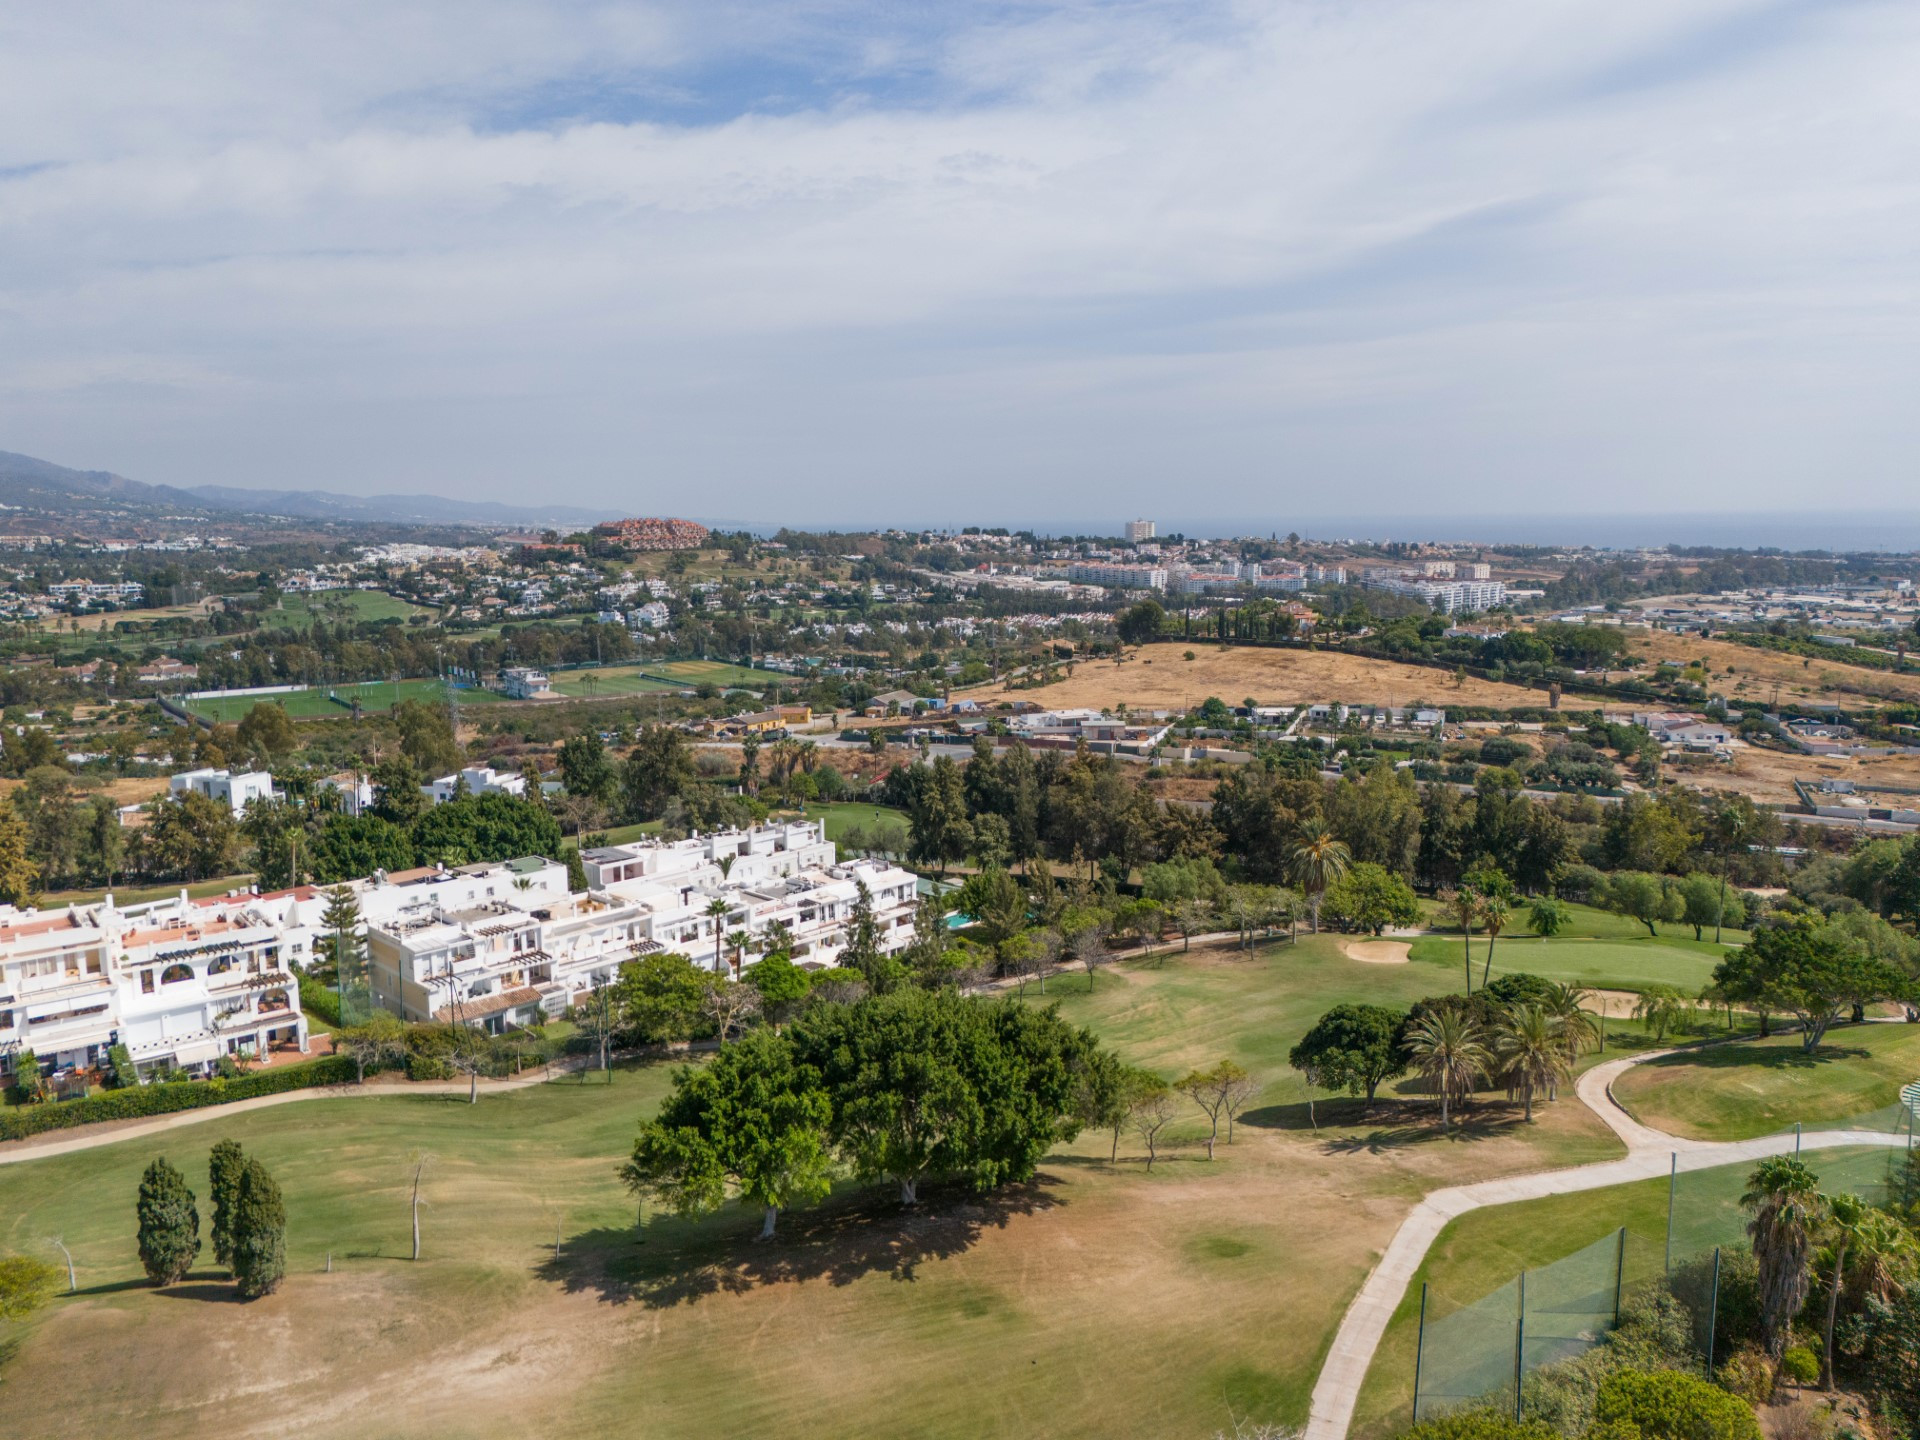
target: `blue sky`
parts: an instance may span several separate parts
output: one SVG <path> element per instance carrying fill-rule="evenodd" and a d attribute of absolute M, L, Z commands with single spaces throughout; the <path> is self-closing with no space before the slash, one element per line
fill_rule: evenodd
<path fill-rule="evenodd" d="M 1087 528 L 1138 512 L 1219 518 L 1282 531 L 1313 515 L 1912 509 L 1920 368 L 1920 8 L 1881 0 L 1564 0 L 1047 4 L 595 4 L 346 0 L 326 7 L 82 3 L 0 15 L 0 447 L 159 482 L 544 497 L 748 521 L 1028 523 Z"/>

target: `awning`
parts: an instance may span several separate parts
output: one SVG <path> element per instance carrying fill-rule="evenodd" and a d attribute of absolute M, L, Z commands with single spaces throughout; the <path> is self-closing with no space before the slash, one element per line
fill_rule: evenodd
<path fill-rule="evenodd" d="M 204 1040 L 186 1043 L 174 1049 L 173 1054 L 174 1063 L 181 1066 L 187 1066 L 217 1060 L 224 1052 L 221 1042 L 217 1040 Z"/>

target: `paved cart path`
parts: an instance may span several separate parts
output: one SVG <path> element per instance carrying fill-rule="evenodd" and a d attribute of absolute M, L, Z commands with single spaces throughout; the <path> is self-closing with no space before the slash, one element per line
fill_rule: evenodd
<path fill-rule="evenodd" d="M 1676 1052 L 1664 1049 L 1604 1063 L 1580 1076 L 1577 1096 L 1623 1141 L 1629 1153 L 1623 1159 L 1591 1165 L 1508 1177 L 1432 1192 L 1408 1215 L 1345 1314 L 1313 1390 L 1304 1440 L 1344 1440 L 1362 1385 L 1388 1323 L 1432 1244 L 1450 1221 L 1475 1209 L 1665 1177 L 1675 1165 L 1684 1173 L 1794 1151 L 1796 1139 L 1792 1134 L 1731 1142 L 1705 1142 L 1674 1136 L 1637 1122 L 1611 1093 L 1614 1081 L 1631 1066 Z M 1877 1132 L 1833 1130 L 1804 1133 L 1796 1143 L 1804 1150 L 1847 1146 L 1904 1146 L 1906 1137 Z"/>

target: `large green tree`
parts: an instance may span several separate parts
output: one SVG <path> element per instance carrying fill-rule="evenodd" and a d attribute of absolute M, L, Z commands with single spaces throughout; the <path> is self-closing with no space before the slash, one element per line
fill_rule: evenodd
<path fill-rule="evenodd" d="M 699 783 L 686 735 L 676 727 L 664 725 L 645 725 L 621 770 L 620 784 L 623 806 L 629 820 L 646 821 L 660 817 L 671 801 L 681 796 Z"/>
<path fill-rule="evenodd" d="M 667 951 L 622 964 L 613 997 L 622 1028 L 636 1043 L 657 1044 L 693 1038 L 704 1027 L 708 994 L 723 981 L 682 954 Z"/>
<path fill-rule="evenodd" d="M 861 1177 L 896 1181 L 904 1205 L 917 1202 L 919 1185 L 929 1177 L 954 1175 L 981 1189 L 1030 1178 L 1040 1158 L 1064 1135 L 1073 1134 L 1074 1078 L 1096 1046 L 1088 1032 L 1070 1029 L 1053 1010 L 1039 1010 L 1011 1001 L 965 999 L 954 992 L 907 988 L 849 1005 L 822 1005 L 803 1015 L 789 1030 L 799 1062 L 818 1070 L 833 1101 L 832 1129 L 835 1141 Z"/>
<path fill-rule="evenodd" d="M 1394 1042 L 1404 1016 L 1385 1007 L 1361 1004 L 1342 1004 L 1324 1013 L 1289 1053 L 1289 1065 L 1308 1077 L 1309 1083 L 1328 1090 L 1344 1090 L 1372 1105 L 1379 1085 L 1406 1072 L 1407 1060 Z"/>
<path fill-rule="evenodd" d="M 655 1196 L 685 1217 L 718 1209 L 731 1185 L 743 1204 L 758 1205 L 763 1212 L 762 1239 L 772 1238 L 780 1211 L 820 1200 L 831 1187 L 831 1160 L 828 1129 L 833 1108 L 815 1070 L 798 1063 L 786 1038 L 762 1029 L 723 1050 L 705 1067 L 684 1067 L 675 1074 L 672 1091 L 656 1117 L 644 1125 L 622 1175 L 632 1189 Z"/>
<path fill-rule="evenodd" d="M 1421 912 L 1417 897 L 1404 880 L 1381 865 L 1370 862 L 1359 862 L 1327 888 L 1325 900 L 1325 912 L 1335 924 L 1378 935 L 1391 926 L 1410 926 L 1419 923 Z"/>

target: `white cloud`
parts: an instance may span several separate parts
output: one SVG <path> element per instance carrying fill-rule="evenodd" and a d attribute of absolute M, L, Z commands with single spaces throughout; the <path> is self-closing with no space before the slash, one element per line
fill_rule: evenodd
<path fill-rule="evenodd" d="M 1383 506 L 1572 509 L 1907 503 L 1914 382 L 1918 13 L 1900 4 L 1430 2 L 992 6 L 917 28 L 862 8 L 489 4 L 256 9 L 66 6 L 0 31 L 0 445 L 156 480 L 522 495 L 529 478 L 582 499 L 667 506 L 693 489 L 733 518 L 1062 518 L 1168 504 L 1255 520 L 1377 497 Z"/>

